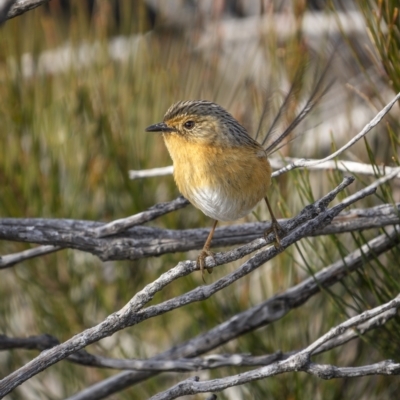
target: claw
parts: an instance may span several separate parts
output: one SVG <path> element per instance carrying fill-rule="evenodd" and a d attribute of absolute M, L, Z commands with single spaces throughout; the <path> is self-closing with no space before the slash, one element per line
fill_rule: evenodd
<path fill-rule="evenodd" d="M 275 218 L 271 222 L 271 227 L 268 229 L 264 231 L 264 237 L 266 241 L 267 239 L 267 238 L 270 233 L 274 233 L 275 238 L 274 243 L 275 248 L 279 249 L 281 246 L 280 240 L 281 236 L 279 233 L 280 231 L 283 235 L 284 237 L 285 231 Z"/>
<path fill-rule="evenodd" d="M 205 283 L 204 274 L 204 270 L 207 269 L 207 272 L 211 274 L 213 269 L 209 268 L 205 268 L 204 262 L 206 257 L 210 255 L 213 259 L 215 264 L 214 254 L 209 250 L 212 238 L 216 227 L 218 222 L 219 221 L 215 220 L 212 228 L 209 234 L 202 250 L 199 255 L 197 259 L 197 268 L 199 268 L 202 273 L 202 278 L 204 283 Z"/>
<path fill-rule="evenodd" d="M 211 274 L 212 272 L 212 268 L 209 268 L 205 267 L 205 258 L 209 256 L 213 258 L 215 263 L 214 254 L 214 253 L 209 250 L 205 248 L 203 248 L 203 249 L 200 253 L 197 259 L 197 266 L 200 270 L 202 273 L 202 277 L 204 282 L 204 272 L 206 269 L 208 273 Z"/>

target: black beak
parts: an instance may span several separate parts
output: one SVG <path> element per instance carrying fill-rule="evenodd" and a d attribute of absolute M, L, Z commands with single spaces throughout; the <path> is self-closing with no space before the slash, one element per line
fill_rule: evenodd
<path fill-rule="evenodd" d="M 176 130 L 174 129 L 169 127 L 163 122 L 162 122 L 150 126 L 145 129 L 146 132 L 172 132 Z"/>

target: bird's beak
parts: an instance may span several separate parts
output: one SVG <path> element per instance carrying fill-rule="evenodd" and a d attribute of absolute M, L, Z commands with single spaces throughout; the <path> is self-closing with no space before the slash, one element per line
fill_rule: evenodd
<path fill-rule="evenodd" d="M 150 126 L 145 129 L 146 132 L 172 132 L 176 130 L 172 128 L 167 126 L 164 122 L 162 122 Z"/>

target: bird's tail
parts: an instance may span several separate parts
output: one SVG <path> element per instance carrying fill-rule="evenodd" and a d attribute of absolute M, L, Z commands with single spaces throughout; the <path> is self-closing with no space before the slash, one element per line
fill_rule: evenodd
<path fill-rule="evenodd" d="M 282 116 L 284 116 L 291 103 L 291 102 L 301 83 L 302 76 L 304 69 L 298 70 L 289 91 L 286 95 L 267 132 L 262 139 L 261 143 L 268 155 L 272 154 L 300 136 L 302 133 L 289 137 L 295 129 L 315 107 L 320 101 L 323 96 L 327 93 L 334 83 L 334 79 L 327 80 L 327 76 L 334 53 L 333 52 L 319 77 L 316 81 L 307 100 L 295 117 L 281 133 L 276 133 L 276 128 Z M 262 128 L 263 121 L 269 108 L 269 103 L 267 99 L 264 105 L 257 131 L 256 139 Z"/>

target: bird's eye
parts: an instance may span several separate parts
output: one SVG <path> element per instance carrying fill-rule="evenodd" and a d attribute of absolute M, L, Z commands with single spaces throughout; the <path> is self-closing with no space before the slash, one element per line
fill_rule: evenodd
<path fill-rule="evenodd" d="M 189 130 L 193 128 L 195 124 L 195 122 L 191 120 L 187 121 L 184 124 L 184 128 L 188 129 Z"/>

